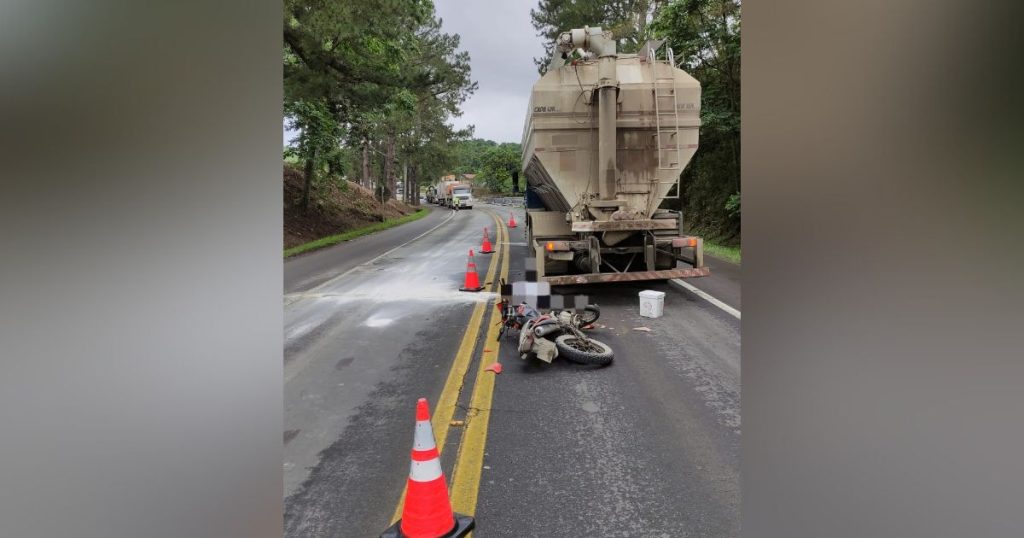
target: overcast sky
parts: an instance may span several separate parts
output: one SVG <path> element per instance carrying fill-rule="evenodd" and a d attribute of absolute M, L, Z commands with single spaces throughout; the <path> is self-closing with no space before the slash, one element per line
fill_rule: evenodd
<path fill-rule="evenodd" d="M 470 53 L 473 79 L 478 83 L 478 89 L 463 105 L 464 114 L 452 122 L 457 128 L 475 124 L 474 136 L 499 142 L 520 142 L 530 89 L 539 76 L 533 63 L 533 57 L 542 55 L 542 44 L 530 22 L 529 10 L 537 5 L 537 0 L 472 1 L 459 0 L 435 0 L 436 11 L 446 33 L 461 35 L 460 49 Z"/>
<path fill-rule="evenodd" d="M 461 35 L 460 49 L 469 52 L 471 59 L 472 79 L 478 83 L 478 89 L 462 106 L 464 114 L 451 122 L 458 128 L 475 125 L 474 137 L 503 142 L 520 142 L 530 88 L 539 77 L 532 59 L 543 52 L 541 38 L 536 37 L 529 16 L 529 10 L 537 5 L 537 0 L 470 1 L 460 0 L 435 0 L 437 16 L 442 19 L 444 33 Z M 297 134 L 284 129 L 284 143 L 288 143 Z"/>

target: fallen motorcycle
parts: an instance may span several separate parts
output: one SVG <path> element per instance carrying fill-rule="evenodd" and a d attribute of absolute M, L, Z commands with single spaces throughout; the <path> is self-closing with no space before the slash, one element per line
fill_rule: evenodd
<path fill-rule="evenodd" d="M 614 354 L 609 346 L 584 334 L 581 329 L 594 323 L 600 317 L 600 309 L 595 305 L 587 305 L 580 313 L 570 310 L 553 311 L 543 314 L 525 302 L 514 306 L 506 298 L 497 304 L 502 313 L 502 325 L 499 331 L 498 339 L 511 330 L 519 330 L 519 350 L 521 358 L 525 360 L 534 357 L 550 364 L 555 357 L 561 356 L 572 362 L 594 365 L 606 365 L 612 362 Z"/>

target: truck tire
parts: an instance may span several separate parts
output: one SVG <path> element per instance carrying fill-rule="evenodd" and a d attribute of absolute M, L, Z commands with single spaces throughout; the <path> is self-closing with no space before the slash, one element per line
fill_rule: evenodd
<path fill-rule="evenodd" d="M 565 334 L 558 336 L 555 340 L 555 344 L 558 350 L 558 355 L 564 357 L 568 360 L 579 364 L 600 365 L 606 365 L 611 363 L 613 359 L 613 352 L 611 348 L 605 344 L 593 339 L 588 339 L 585 345 L 577 336 L 570 334 Z"/>
<path fill-rule="evenodd" d="M 665 270 L 674 269 L 676 266 L 676 259 L 669 255 L 659 251 L 656 256 L 655 266 L 656 270 Z"/>

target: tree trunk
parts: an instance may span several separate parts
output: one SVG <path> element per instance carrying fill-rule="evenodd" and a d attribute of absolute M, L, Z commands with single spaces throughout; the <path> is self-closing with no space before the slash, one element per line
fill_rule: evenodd
<path fill-rule="evenodd" d="M 316 150 L 314 147 L 311 157 L 306 160 L 304 171 L 304 181 L 302 198 L 301 202 L 301 206 L 304 211 L 308 211 L 311 188 L 315 173 L 315 168 Z"/>
<path fill-rule="evenodd" d="M 409 178 L 408 185 L 406 185 L 406 192 L 410 194 L 410 202 L 415 206 L 420 206 L 420 182 L 416 177 L 416 168 L 411 166 L 409 168 Z"/>
<path fill-rule="evenodd" d="M 408 204 L 411 204 L 411 188 L 409 172 L 409 168 L 407 163 L 402 163 L 403 177 L 403 201 Z"/>
<path fill-rule="evenodd" d="M 369 173 L 370 175 L 369 152 L 369 143 L 368 141 L 364 136 L 362 146 L 362 172 L 361 185 L 366 188 L 371 188 Z"/>
<path fill-rule="evenodd" d="M 407 164 L 403 164 L 403 176 L 404 196 L 403 198 L 406 203 L 411 204 L 412 200 L 411 191 L 411 179 L 409 175 L 409 169 Z"/>
<path fill-rule="evenodd" d="M 383 170 L 384 179 L 385 179 L 389 195 L 394 196 L 396 189 L 396 180 L 394 172 L 395 138 L 393 133 L 389 132 L 386 137 L 385 146 L 385 158 Z"/>

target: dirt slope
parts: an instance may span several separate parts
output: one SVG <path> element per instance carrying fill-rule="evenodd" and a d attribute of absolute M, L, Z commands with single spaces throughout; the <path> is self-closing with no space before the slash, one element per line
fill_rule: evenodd
<path fill-rule="evenodd" d="M 381 221 L 382 217 L 395 218 L 415 212 L 416 208 L 395 200 L 390 200 L 383 206 L 373 195 L 372 191 L 352 182 L 342 180 L 341 184 L 322 185 L 311 198 L 309 210 L 304 212 L 300 206 L 303 183 L 303 172 L 285 165 L 283 172 L 284 248 L 288 248 L 327 236 L 340 233 Z"/>

